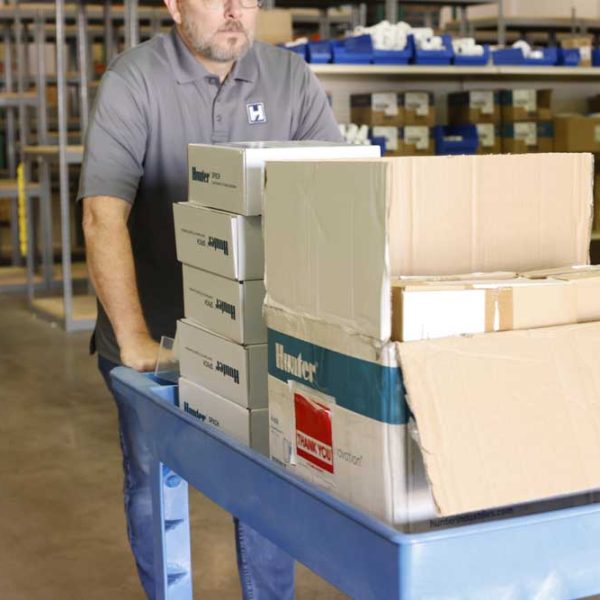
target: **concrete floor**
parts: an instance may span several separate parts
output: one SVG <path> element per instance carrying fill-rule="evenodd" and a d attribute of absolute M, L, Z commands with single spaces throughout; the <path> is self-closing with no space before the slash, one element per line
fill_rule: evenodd
<path fill-rule="evenodd" d="M 0 297 L 0 598 L 10 600 L 134 600 L 143 598 L 126 538 L 121 491 L 121 468 L 115 409 L 92 359 L 87 355 L 88 333 L 69 334 L 31 315 L 22 301 L 8 297 Z M 229 515 L 193 490 L 190 495 L 192 528 L 195 596 L 199 598 L 225 600 L 240 598 L 231 520 Z M 346 597 L 299 565 L 297 576 L 297 598 L 316 600 L 342 599 Z"/>

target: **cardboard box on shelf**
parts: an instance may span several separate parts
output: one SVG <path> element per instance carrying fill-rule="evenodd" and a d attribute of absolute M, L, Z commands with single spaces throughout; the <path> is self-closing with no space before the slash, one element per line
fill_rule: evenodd
<path fill-rule="evenodd" d="M 477 123 L 476 125 L 479 142 L 477 154 L 481 155 L 486 154 L 500 154 L 502 151 L 502 146 L 501 127 L 499 124 L 487 123 Z"/>
<path fill-rule="evenodd" d="M 260 216 L 248 217 L 202 207 L 189 203 L 177 203 L 173 205 L 175 226 L 177 258 L 181 262 L 232 279 L 240 281 L 263 278 L 264 268 L 264 252 Z"/>
<path fill-rule="evenodd" d="M 265 408 L 267 404 L 266 378 L 267 374 L 267 350 L 265 344 L 249 345 L 241 345 L 207 331 L 189 319 L 181 319 L 177 325 L 177 338 L 181 376 L 210 390 L 246 408 Z"/>
<path fill-rule="evenodd" d="M 270 433 L 272 457 L 294 472 L 395 526 L 410 529 L 435 528 L 447 524 L 512 515 L 561 505 L 554 495 L 583 492 L 565 502 L 576 504 L 590 498 L 583 490 L 600 485 L 600 473 L 567 462 L 556 471 L 557 454 L 548 455 L 550 444 L 521 444 L 528 434 L 537 435 L 545 418 L 552 433 L 560 425 L 564 436 L 557 445 L 573 443 L 574 432 L 564 432 L 564 412 L 573 372 L 551 366 L 569 352 L 570 336 L 575 338 L 572 355 L 584 349 L 593 357 L 600 349 L 600 325 L 580 325 L 566 336 L 554 328 L 448 338 L 475 342 L 459 356 L 453 385 L 464 393 L 451 395 L 452 405 L 444 408 L 444 428 L 453 427 L 471 449 L 471 459 L 484 454 L 487 460 L 477 470 L 483 490 L 471 497 L 456 497 L 447 491 L 471 483 L 471 462 L 456 462 L 456 476 L 445 461 L 443 471 L 424 467 L 422 446 L 427 462 L 440 453 L 445 437 L 432 444 L 430 427 L 424 428 L 426 443 L 409 415 L 414 380 L 437 386 L 437 379 L 409 355 L 405 364 L 402 348 L 445 341 L 392 342 L 392 280 L 399 276 L 497 271 L 518 271 L 587 263 L 590 234 L 592 155 L 552 154 L 508 156 L 406 158 L 330 163 L 269 164 L 265 217 Z M 493 377 L 515 372 L 517 376 L 501 379 L 506 415 L 496 411 L 496 394 L 485 427 L 499 414 L 496 431 L 481 439 L 477 428 L 486 389 L 495 384 Z M 527 460 L 538 461 L 540 480 L 528 487 L 520 477 L 512 486 L 501 458 L 516 451 L 531 452 Z M 502 350 L 518 338 L 497 338 L 497 355 L 476 340 L 490 336 L 518 335 L 527 341 L 526 360 L 539 361 L 527 376 L 527 363 L 503 367 L 512 355 Z M 558 409 L 549 415 L 543 398 L 525 408 L 536 424 L 519 418 L 523 380 L 535 383 Z M 493 357 L 495 369 L 480 378 L 469 362 L 478 365 L 479 356 Z M 416 387 L 415 407 L 432 421 L 431 410 Z M 581 382 L 594 377 L 595 362 L 583 365 Z M 586 438 L 586 445 L 596 460 L 596 439 Z M 497 475 L 503 484 L 501 495 L 491 483 Z M 590 388 L 579 411 L 598 390 Z M 554 355 L 555 340 L 563 347 Z M 444 181 L 444 194 L 439 193 L 439 182 Z M 440 366 L 440 378 L 450 372 Z M 569 466 L 578 472 L 569 479 Z"/>
<path fill-rule="evenodd" d="M 249 280 L 242 282 L 222 277 L 184 264 L 183 269 L 184 315 L 197 322 L 204 328 L 241 344 L 249 344 L 266 343 L 266 328 L 262 314 L 262 306 L 265 294 L 264 284 L 262 280 Z"/>
<path fill-rule="evenodd" d="M 267 456 L 269 455 L 268 412 L 267 408 L 250 410 L 226 399 L 197 384 L 182 377 L 179 381 L 179 406 L 186 413 L 206 423 L 218 428 L 238 441 Z"/>
<path fill-rule="evenodd" d="M 557 115 L 554 119 L 555 141 L 555 150 L 559 152 L 589 152 L 596 153 L 600 152 L 600 116 L 596 117 L 588 117 L 580 115 Z"/>
<path fill-rule="evenodd" d="M 255 36 L 257 40 L 272 44 L 283 44 L 293 40 L 293 33 L 292 16 L 289 10 L 283 9 L 271 9 L 258 12 L 256 34 Z"/>
<path fill-rule="evenodd" d="M 493 124 L 499 124 L 501 119 L 500 108 L 499 92 L 492 90 L 470 90 L 472 91 L 455 92 L 449 93 L 447 98 L 448 112 L 448 123 L 454 125 L 490 123 Z"/>
<path fill-rule="evenodd" d="M 559 41 L 561 46 L 566 49 L 579 49 L 581 59 L 579 66 L 582 67 L 592 67 L 592 50 L 594 43 L 594 39 L 593 35 L 579 34 L 567 34 L 569 35 L 558 36 Z"/>
<path fill-rule="evenodd" d="M 415 125 L 432 127 L 436 121 L 436 114 L 434 98 L 433 94 L 425 91 L 411 91 L 399 93 L 372 93 L 351 95 L 351 119 L 353 123 L 375 126 L 394 126 Z"/>
<path fill-rule="evenodd" d="M 505 124 L 508 123 L 522 121 L 550 121 L 552 118 L 552 89 L 546 89 L 537 90 L 533 89 L 512 89 L 510 90 L 501 90 L 499 93 L 502 120 Z"/>
<path fill-rule="evenodd" d="M 566 20 L 587 18 L 594 19 L 600 18 L 600 7 L 596 0 L 503 0 L 502 12 L 505 18 L 526 18 L 530 19 L 551 18 L 561 18 Z M 468 19 L 491 18 L 497 18 L 499 10 L 497 4 L 486 4 L 478 6 L 470 6 L 467 10 Z M 443 17 L 448 20 L 448 12 Z"/>
<path fill-rule="evenodd" d="M 329 159 L 379 156 L 379 146 L 363 146 L 314 141 L 294 141 L 290 142 L 245 142 L 216 145 L 188 144 L 188 162 L 189 202 L 200 205 L 247 216 L 255 216 L 262 214 L 262 203 L 264 184 L 264 166 L 267 160 L 276 160 Z M 256 110 L 248 118 L 260 117 L 260 111 L 265 109 L 261 104 L 254 107 L 248 106 L 248 111 Z"/>
<path fill-rule="evenodd" d="M 600 173 L 596 172 L 594 176 L 594 211 L 593 224 L 592 228 L 595 233 L 600 232 Z"/>
<path fill-rule="evenodd" d="M 503 153 L 521 154 L 538 152 L 539 153 L 546 153 L 554 151 L 554 127 L 553 122 L 532 122 L 524 122 L 504 123 L 501 128 L 502 142 L 502 149 Z"/>
<path fill-rule="evenodd" d="M 430 128 L 426 126 L 406 126 L 401 128 L 393 127 L 372 127 L 372 135 L 376 137 L 384 137 L 386 140 L 386 156 L 430 156 L 435 154 L 435 147 Z"/>

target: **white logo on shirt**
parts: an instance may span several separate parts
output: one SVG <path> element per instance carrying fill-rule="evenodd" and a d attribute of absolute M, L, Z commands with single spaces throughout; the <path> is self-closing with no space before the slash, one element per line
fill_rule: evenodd
<path fill-rule="evenodd" d="M 249 124 L 265 123 L 267 119 L 266 118 L 264 103 L 260 102 L 256 103 L 247 104 L 247 108 L 248 120 Z"/>

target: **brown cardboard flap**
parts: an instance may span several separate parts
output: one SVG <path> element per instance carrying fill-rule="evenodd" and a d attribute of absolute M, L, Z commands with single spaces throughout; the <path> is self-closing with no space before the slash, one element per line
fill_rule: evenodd
<path fill-rule="evenodd" d="M 450 338 L 401 344 L 397 345 L 410 407 L 416 419 L 428 475 L 439 514 L 444 516 L 531 501 L 541 498 L 574 493 L 600 487 L 600 371 L 597 358 L 600 354 L 600 322 L 589 324 L 479 335 L 469 338 Z"/>

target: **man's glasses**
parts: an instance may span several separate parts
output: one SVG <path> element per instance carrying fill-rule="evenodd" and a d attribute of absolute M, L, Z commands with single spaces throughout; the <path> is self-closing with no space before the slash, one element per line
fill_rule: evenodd
<path fill-rule="evenodd" d="M 262 7 L 264 0 L 203 0 L 204 4 L 208 10 L 220 11 L 224 10 L 227 3 L 231 1 L 235 2 L 239 2 L 242 8 L 247 9 L 253 9 Z"/>

